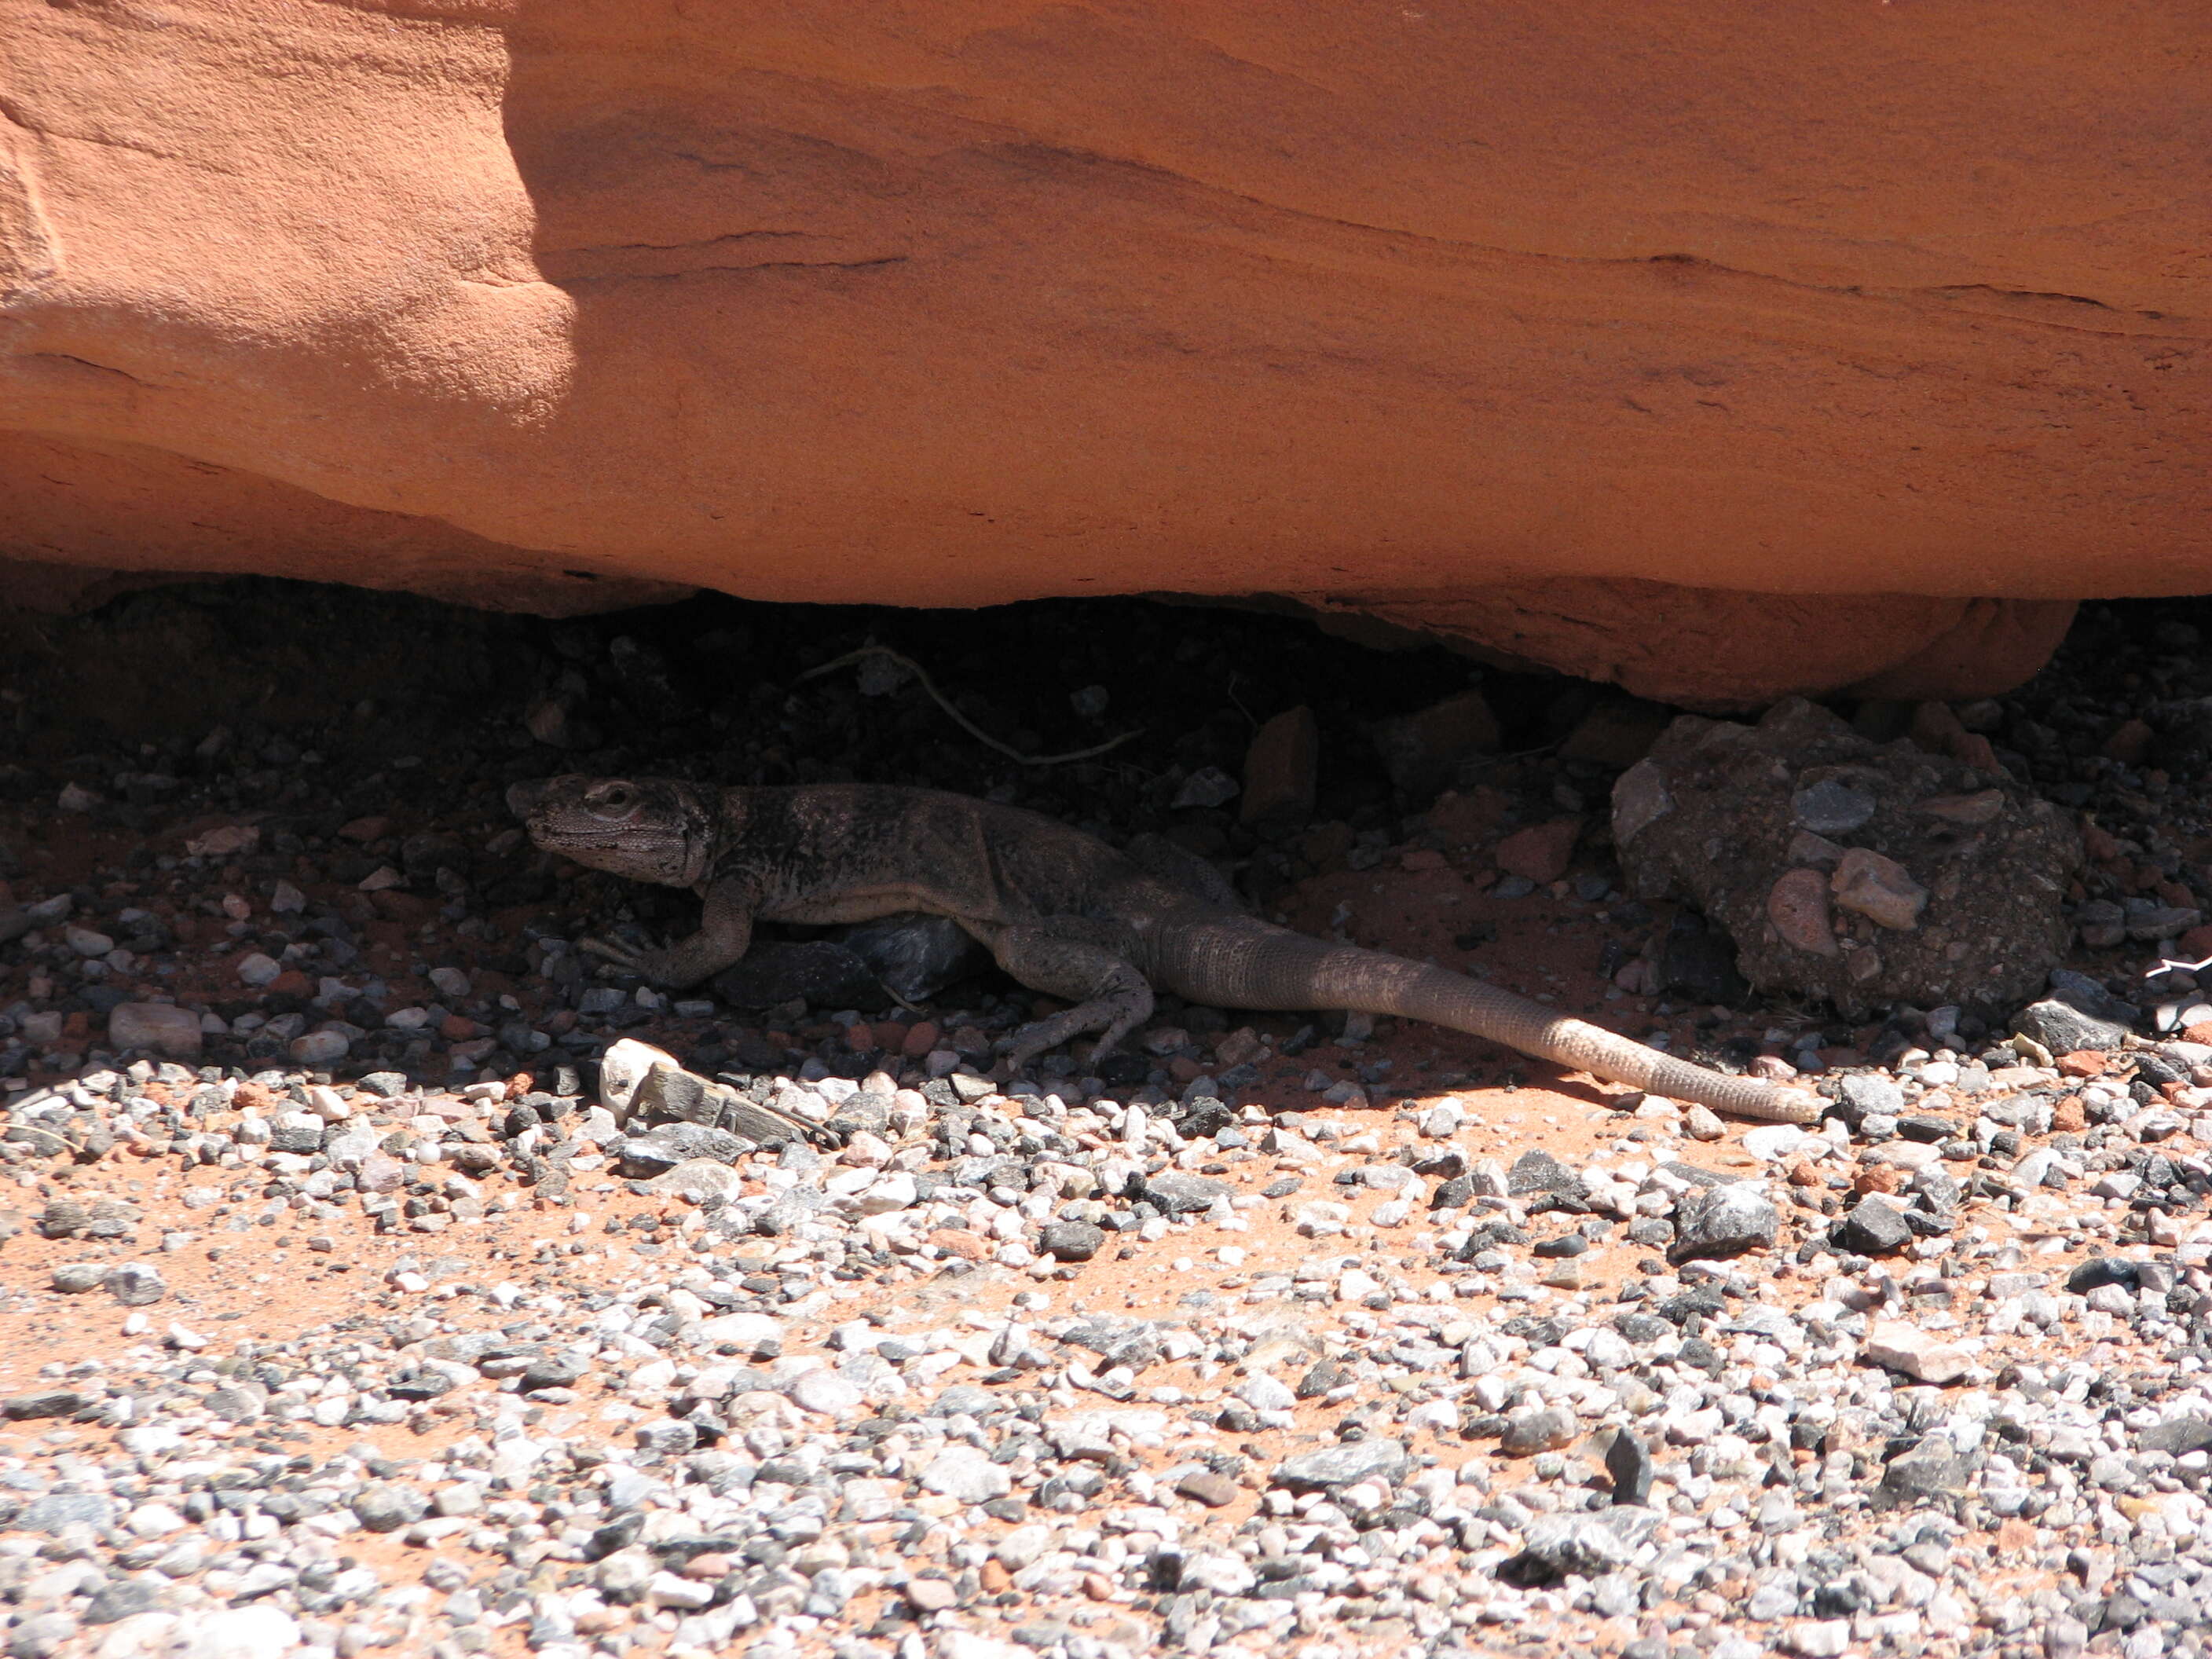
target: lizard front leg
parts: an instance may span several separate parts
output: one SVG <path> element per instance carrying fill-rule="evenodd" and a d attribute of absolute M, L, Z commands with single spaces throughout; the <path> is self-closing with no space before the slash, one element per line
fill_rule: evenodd
<path fill-rule="evenodd" d="M 738 961 L 748 949 L 753 919 L 750 894 L 713 889 L 707 895 L 699 930 L 685 939 L 657 949 L 641 950 L 592 937 L 579 941 L 578 948 L 661 986 L 679 989 L 693 987 Z"/>

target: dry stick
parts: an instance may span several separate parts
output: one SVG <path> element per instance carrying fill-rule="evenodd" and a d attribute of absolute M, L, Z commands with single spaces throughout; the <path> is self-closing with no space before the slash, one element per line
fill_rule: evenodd
<path fill-rule="evenodd" d="M 46 1136 L 70 1151 L 73 1154 L 83 1158 L 91 1157 L 87 1148 L 52 1130 L 31 1123 L 15 1123 L 9 1127 Z"/>
<path fill-rule="evenodd" d="M 1019 763 L 1034 765 L 1061 763 L 1095 757 L 1106 753 L 1140 734 L 1140 730 L 1133 730 L 1091 748 L 1056 755 L 1042 756 L 1024 755 L 993 738 L 975 726 L 939 691 L 921 665 L 895 650 L 878 645 L 867 645 L 800 674 L 799 679 L 810 679 L 871 656 L 884 657 L 912 672 L 933 700 L 972 737 L 995 750 Z"/>

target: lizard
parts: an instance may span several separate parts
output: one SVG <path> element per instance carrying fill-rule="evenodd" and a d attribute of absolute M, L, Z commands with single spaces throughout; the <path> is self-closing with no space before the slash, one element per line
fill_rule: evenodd
<path fill-rule="evenodd" d="M 744 957 L 757 921 L 834 926 L 914 911 L 951 918 L 981 943 L 1013 980 L 1072 1006 L 1013 1032 L 1003 1048 L 1018 1071 L 1048 1048 L 1097 1031 L 1096 1060 L 1152 1017 L 1156 987 L 1202 1006 L 1276 1012 L 1350 1011 L 1425 1021 L 1645 1091 L 1757 1121 L 1816 1123 L 1824 1103 L 1810 1091 L 1698 1066 L 1492 984 L 1431 964 L 1305 934 L 1250 915 L 1218 870 L 1161 840 L 1126 852 L 1045 816 L 945 791 L 862 784 L 714 787 L 670 778 L 599 778 L 571 775 L 514 784 L 506 799 L 538 848 L 617 876 L 694 890 L 703 901 L 701 927 L 688 938 L 653 949 L 587 938 L 578 948 L 655 983 L 678 989 L 697 985 Z"/>

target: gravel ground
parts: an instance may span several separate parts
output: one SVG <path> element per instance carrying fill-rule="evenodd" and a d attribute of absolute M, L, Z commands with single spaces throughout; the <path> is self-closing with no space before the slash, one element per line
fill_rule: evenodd
<path fill-rule="evenodd" d="M 14 1656 L 734 1652 L 927 1656 L 1585 1652 L 1661 1656 L 2200 1654 L 2212 1615 L 2212 1015 L 2185 975 L 2124 1001 L 2163 939 L 2128 939 L 2125 917 L 2202 906 L 2185 775 L 2188 685 L 2099 686 L 2111 641 L 2003 712 L 2006 763 L 2118 828 L 2075 897 L 2086 951 L 2033 1010 L 1912 1012 L 1855 1029 L 1621 991 L 1650 921 L 1613 892 L 1601 844 L 1551 883 L 1498 872 L 1498 844 L 1604 781 L 1547 763 L 1489 775 L 1459 831 L 1401 800 L 1271 845 L 1278 903 L 1302 924 L 1407 950 L 1508 957 L 1501 978 L 1685 1048 L 1815 1082 L 1834 1107 L 1820 1130 L 1723 1124 L 1701 1109 L 1587 1087 L 1425 1028 L 1164 1007 L 1133 1061 L 1098 1076 L 1066 1053 L 1011 1077 L 991 1050 L 1032 1000 L 971 982 L 921 1011 L 787 1006 L 750 1015 L 589 973 L 569 941 L 641 892 L 539 861 L 493 811 L 505 778 L 550 767 L 496 708 L 478 754 L 401 756 L 323 794 L 317 750 L 296 737 L 30 760 L 4 830 L 23 933 L 0 950 L 1 1218 L 0 1589 Z M 1196 747 L 1136 793 L 1170 798 L 1201 768 Z"/>

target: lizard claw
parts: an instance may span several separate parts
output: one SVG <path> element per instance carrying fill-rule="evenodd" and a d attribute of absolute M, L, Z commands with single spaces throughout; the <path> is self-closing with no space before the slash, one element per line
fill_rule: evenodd
<path fill-rule="evenodd" d="M 645 971 L 642 963 L 652 952 L 621 942 L 587 937 L 578 940 L 576 948 L 583 953 L 599 957 L 625 971 L 637 974 Z"/>

